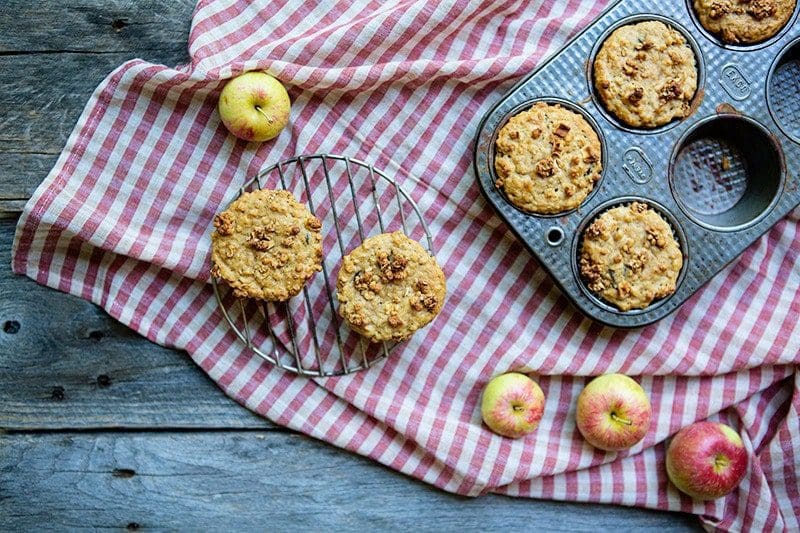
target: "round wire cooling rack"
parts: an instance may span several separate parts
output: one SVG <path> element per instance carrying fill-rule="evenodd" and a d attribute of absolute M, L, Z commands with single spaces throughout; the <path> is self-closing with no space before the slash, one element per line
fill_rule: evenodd
<path fill-rule="evenodd" d="M 394 179 L 372 165 L 347 156 L 328 154 L 317 154 L 294 157 L 266 167 L 240 188 L 237 198 L 247 191 L 264 188 L 288 190 L 322 222 L 324 256 L 321 275 L 314 276 L 304 287 L 301 294 L 285 302 L 269 302 L 235 297 L 232 291 L 224 282 L 212 276 L 212 286 L 222 314 L 239 339 L 254 353 L 275 366 L 297 374 L 312 377 L 340 376 L 368 368 L 389 355 L 398 343 L 371 343 L 347 327 L 337 313 L 335 293 L 336 276 L 344 254 L 361 244 L 367 236 L 401 229 L 408 236 L 418 241 L 425 239 L 428 252 L 433 253 L 432 237 L 416 202 Z"/>

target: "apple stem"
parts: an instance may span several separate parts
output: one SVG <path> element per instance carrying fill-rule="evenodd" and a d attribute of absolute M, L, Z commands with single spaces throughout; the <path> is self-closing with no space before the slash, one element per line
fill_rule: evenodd
<path fill-rule="evenodd" d="M 255 109 L 270 122 L 272 122 L 272 119 L 268 116 L 266 114 L 261 108 L 260 106 L 255 106 Z"/>
<path fill-rule="evenodd" d="M 616 413 L 612 412 L 611 414 L 611 418 L 616 421 L 622 423 L 626 425 L 632 425 L 631 421 L 625 418 L 619 417 Z"/>

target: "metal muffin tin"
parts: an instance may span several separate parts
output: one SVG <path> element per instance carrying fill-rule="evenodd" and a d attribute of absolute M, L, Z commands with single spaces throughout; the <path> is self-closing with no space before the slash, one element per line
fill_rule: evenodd
<path fill-rule="evenodd" d="M 800 29 L 797 25 L 798 8 L 782 31 L 767 41 L 749 46 L 725 44 L 701 27 L 690 1 L 682 2 L 621 0 L 608 7 L 600 17 L 548 61 L 513 87 L 482 119 L 476 136 L 474 163 L 477 177 L 485 197 L 571 300 L 588 317 L 614 327 L 640 327 L 654 322 L 671 313 L 723 268 L 800 203 Z M 536 215 L 523 212 L 512 205 L 495 185 L 494 154 L 497 133 L 510 117 L 526 109 L 539 100 L 558 103 L 585 116 L 601 138 L 603 172 L 593 191 L 578 209 L 556 215 Z M 698 89 L 689 117 L 652 130 L 626 127 L 605 110 L 592 84 L 593 59 L 606 37 L 619 26 L 646 20 L 660 20 L 682 32 L 695 52 L 698 70 Z M 635 200 L 646 202 L 672 225 L 685 259 L 675 293 L 641 310 L 622 312 L 591 292 L 579 274 L 578 262 L 582 231 L 595 217 L 607 209 Z"/>

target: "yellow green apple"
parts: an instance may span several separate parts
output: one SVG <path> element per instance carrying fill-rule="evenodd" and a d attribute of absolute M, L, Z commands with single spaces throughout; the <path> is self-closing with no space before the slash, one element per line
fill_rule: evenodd
<path fill-rule="evenodd" d="M 291 102 L 285 87 L 275 78 L 264 72 L 252 70 L 228 81 L 221 92 L 218 103 L 218 111 L 223 123 L 232 134 L 243 140 L 262 142 L 276 137 L 289 122 Z"/>
<path fill-rule="evenodd" d="M 649 429 L 651 414 L 651 407 L 648 396 L 639 384 L 631 378 L 622 374 L 606 374 L 598 377 L 589 382 L 581 392 L 577 401 L 576 420 L 578 428 L 585 439 L 593 446 L 606 451 L 620 451 L 631 447 L 643 439 Z"/>
<path fill-rule="evenodd" d="M 512 438 L 519 438 L 533 432 L 539 424 L 544 412 L 545 397 L 543 391 L 535 381 L 523 374 L 515 372 L 511 372 L 496 376 L 488 382 L 483 391 L 481 403 L 481 412 L 483 420 L 492 431 L 501 435 Z"/>

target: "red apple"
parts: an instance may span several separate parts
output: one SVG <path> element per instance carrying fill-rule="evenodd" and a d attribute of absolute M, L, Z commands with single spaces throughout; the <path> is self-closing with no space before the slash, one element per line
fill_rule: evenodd
<path fill-rule="evenodd" d="M 481 407 L 482 418 L 488 427 L 494 432 L 507 437 L 518 438 L 528 434 L 535 430 L 543 416 L 545 399 L 543 392 L 537 383 L 524 374 L 513 372 L 494 377 L 486 386 L 483 392 Z"/>
<path fill-rule="evenodd" d="M 630 448 L 643 439 L 649 428 L 651 413 L 651 406 L 647 395 L 640 385 L 630 377 L 620 374 L 610 374 L 596 377 L 586 386 L 578 397 L 576 417 L 577 427 L 586 440 L 592 445 L 605 451 L 617 451 Z"/>
<path fill-rule="evenodd" d="M 698 422 L 680 430 L 673 438 L 669 445 L 666 456 L 666 466 L 668 477 L 677 488 L 694 499 L 703 500 L 717 499 L 730 493 L 738 486 L 746 473 L 748 462 L 747 453 L 741 438 L 734 429 L 724 424 L 712 422 Z"/>
<path fill-rule="evenodd" d="M 231 133 L 244 140 L 262 142 L 276 137 L 289 121 L 291 103 L 287 91 L 278 80 L 264 72 L 253 71 L 245 73 L 227 82 L 219 96 L 218 109 L 222 122 Z"/>

